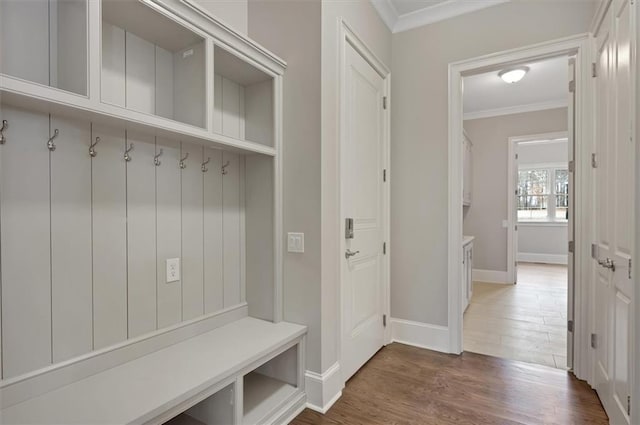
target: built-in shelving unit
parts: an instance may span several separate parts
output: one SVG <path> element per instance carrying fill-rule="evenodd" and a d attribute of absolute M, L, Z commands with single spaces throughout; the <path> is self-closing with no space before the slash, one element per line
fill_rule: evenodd
<path fill-rule="evenodd" d="M 189 0 L 9 0 L 0 2 L 0 122 L 4 122 L 0 152 L 1 302 L 0 419 L 14 423 L 48 421 L 63 423 L 85 422 L 260 423 L 286 418 L 304 406 L 304 326 L 283 327 L 281 265 L 281 143 L 282 79 L 286 64 L 274 55 L 220 23 Z M 117 384 L 151 394 L 139 409 L 114 399 L 109 413 L 90 403 L 69 416 L 81 396 L 104 401 L 102 394 L 125 395 L 112 385 Z M 161 384 L 148 379 L 162 362 L 193 365 L 200 359 L 197 367 L 174 377 L 181 385 Z M 167 270 L 172 259 L 178 259 L 179 271 L 170 280 Z M 205 343 L 216 350 L 207 359 Z M 245 358 L 236 353 L 242 345 Z"/>

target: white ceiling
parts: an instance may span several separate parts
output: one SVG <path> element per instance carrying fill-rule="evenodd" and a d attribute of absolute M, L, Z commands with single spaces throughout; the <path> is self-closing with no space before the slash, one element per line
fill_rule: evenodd
<path fill-rule="evenodd" d="M 512 84 L 506 84 L 498 75 L 498 71 L 475 75 L 464 78 L 464 107 L 465 119 L 470 119 L 547 109 L 567 106 L 568 98 L 568 57 L 559 57 L 533 63 L 525 64 L 531 69 L 520 82 Z"/>
<path fill-rule="evenodd" d="M 396 33 L 443 20 L 499 4 L 507 2 L 512 0 L 370 0 L 383 20 L 392 32 Z"/>

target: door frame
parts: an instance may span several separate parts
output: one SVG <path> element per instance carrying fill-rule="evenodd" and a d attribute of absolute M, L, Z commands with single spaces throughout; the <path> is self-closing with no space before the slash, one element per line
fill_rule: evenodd
<path fill-rule="evenodd" d="M 390 113 L 391 109 L 390 92 L 391 73 L 387 66 L 374 54 L 357 34 L 343 19 L 339 17 L 338 22 L 339 39 L 338 64 L 339 68 L 338 87 L 338 111 L 337 115 L 339 136 L 338 141 L 338 165 L 337 170 L 339 186 L 338 191 L 339 230 L 340 228 L 339 243 L 340 249 L 335 253 L 339 266 L 339 287 L 337 292 L 338 338 L 337 344 L 338 352 L 338 362 L 342 364 L 343 356 L 342 337 L 343 322 L 342 305 L 344 285 L 344 275 L 342 261 L 344 257 L 344 207 L 342 201 L 343 188 L 342 183 L 343 179 L 342 172 L 343 163 L 342 158 L 342 151 L 347 139 L 346 123 L 342 116 L 346 110 L 346 92 L 345 88 L 346 78 L 346 56 L 347 44 L 351 45 L 373 68 L 384 79 L 384 95 L 387 99 L 387 107 L 383 111 L 383 164 L 386 171 L 386 180 L 382 186 L 383 190 L 382 198 L 383 202 L 382 211 L 383 240 L 386 241 L 386 253 L 382 259 L 382 293 L 383 312 L 387 319 L 387 325 L 384 329 L 384 345 L 391 343 L 390 296 L 390 155 Z"/>
<path fill-rule="evenodd" d="M 593 239 L 593 195 L 589 189 L 593 178 L 591 170 L 591 154 L 593 145 L 592 110 L 593 100 L 591 66 L 592 62 L 591 35 L 587 33 L 522 47 L 449 64 L 448 161 L 448 303 L 449 352 L 462 353 L 463 315 L 460 301 L 463 227 L 462 186 L 462 144 L 458 142 L 463 138 L 463 95 L 462 78 L 467 75 L 499 70 L 507 66 L 558 56 L 576 56 L 576 119 L 575 132 L 576 140 L 575 155 L 576 207 L 575 224 L 576 228 L 575 261 L 575 304 L 574 339 L 575 343 L 574 358 L 574 373 L 578 378 L 591 381 L 592 371 L 592 355 L 587 342 L 592 326 L 590 315 L 591 307 L 591 271 L 590 246 Z"/>

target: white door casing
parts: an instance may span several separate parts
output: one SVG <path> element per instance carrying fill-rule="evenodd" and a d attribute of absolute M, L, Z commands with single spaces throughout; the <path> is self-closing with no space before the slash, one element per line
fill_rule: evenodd
<path fill-rule="evenodd" d="M 383 250 L 383 245 L 388 227 L 387 222 L 384 170 L 387 159 L 385 137 L 386 127 L 384 101 L 386 94 L 386 82 L 384 77 L 350 42 L 345 42 L 344 51 L 343 87 L 341 118 L 343 136 L 341 141 L 341 216 L 343 235 L 345 228 L 345 218 L 353 218 L 354 239 L 347 239 L 342 236 L 341 251 L 341 359 L 342 378 L 346 381 L 385 344 L 385 329 L 382 316 L 387 312 L 387 272 Z M 355 254 L 346 256 L 347 251 Z"/>

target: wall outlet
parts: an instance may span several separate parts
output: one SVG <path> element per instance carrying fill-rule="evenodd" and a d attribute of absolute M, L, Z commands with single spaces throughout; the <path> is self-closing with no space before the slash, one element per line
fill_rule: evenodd
<path fill-rule="evenodd" d="M 178 258 L 166 259 L 166 282 L 168 283 L 175 282 L 180 280 L 180 259 Z"/>
<path fill-rule="evenodd" d="M 288 235 L 288 252 L 295 253 L 304 253 L 304 233 L 293 233 L 289 232 Z"/>

